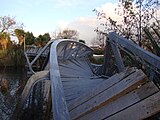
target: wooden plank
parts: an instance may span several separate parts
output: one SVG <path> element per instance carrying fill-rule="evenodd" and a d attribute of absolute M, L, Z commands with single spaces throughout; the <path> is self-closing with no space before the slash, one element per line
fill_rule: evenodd
<path fill-rule="evenodd" d="M 32 73 L 32 74 L 35 73 L 32 68 L 32 66 L 26 53 L 24 51 L 25 58 L 26 58 L 29 69 Z"/>
<path fill-rule="evenodd" d="M 57 58 L 57 45 L 61 42 L 59 41 L 53 41 L 55 42 L 51 45 L 50 54 L 50 74 L 51 86 L 52 102 L 52 107 L 54 115 L 54 119 L 57 120 L 70 120 L 70 117 L 67 106 L 64 93 L 62 83 L 60 76 L 59 68 Z"/>
<path fill-rule="evenodd" d="M 23 91 L 21 96 L 20 107 L 22 107 L 27 99 L 34 85 L 38 82 L 44 80 L 49 80 L 49 71 L 40 71 L 42 72 L 38 72 L 31 76 L 27 82 L 27 83 Z"/>
<path fill-rule="evenodd" d="M 111 73 L 111 57 L 113 56 L 111 55 L 111 44 L 106 40 L 105 53 L 104 53 L 104 63 L 103 63 L 103 67 L 102 67 L 102 75 L 109 75 L 110 76 L 113 74 Z M 107 39 L 107 38 L 106 38 Z"/>
<path fill-rule="evenodd" d="M 140 70 L 132 74 L 126 78 L 124 79 L 120 82 L 109 88 L 96 96 L 90 100 L 82 104 L 78 107 L 70 111 L 71 118 L 73 119 L 77 119 L 89 113 L 94 111 L 99 108 L 115 100 L 129 92 L 137 88 L 137 87 L 145 82 L 146 82 L 146 77 L 142 71 Z M 100 85 L 99 87 L 101 87 Z"/>
<path fill-rule="evenodd" d="M 79 97 L 80 96 L 85 93 L 85 92 L 90 90 L 96 87 L 96 86 L 104 81 L 104 79 L 88 79 L 82 78 L 84 79 L 74 80 L 69 80 L 69 82 L 63 82 L 64 93 L 67 101 L 70 99 L 72 99 L 72 100 Z"/>
<path fill-rule="evenodd" d="M 95 111 L 93 111 L 93 112 L 86 115 L 79 119 L 82 120 L 90 120 L 88 119 L 95 120 L 99 120 L 106 119 L 112 116 L 113 116 L 119 112 L 120 112 L 137 103 L 144 99 L 145 99 L 151 95 L 159 91 L 159 89 L 154 85 L 155 84 L 151 82 L 147 82 L 147 83 L 136 89 L 130 92 L 116 100 L 112 102 L 111 103 L 104 106 L 103 106 Z M 122 119 L 120 118 L 119 118 L 120 120 Z M 130 114 L 132 114 L 131 112 Z"/>
<path fill-rule="evenodd" d="M 80 77 L 84 76 L 82 77 L 87 76 L 93 76 L 94 74 L 92 71 L 92 70 L 89 64 L 84 60 L 71 60 L 73 61 L 68 60 L 67 61 L 59 62 L 60 72 L 61 76 L 71 76 Z M 75 73 L 73 74 L 70 73 Z"/>
<path fill-rule="evenodd" d="M 160 57 L 157 56 L 151 53 L 146 50 L 143 49 L 131 41 L 124 38 L 120 36 L 113 32 L 112 32 L 108 35 L 109 39 L 110 39 L 119 44 L 123 47 L 130 51 L 141 58 L 142 59 L 146 61 L 152 65 L 156 68 L 160 69 Z"/>
<path fill-rule="evenodd" d="M 41 50 L 38 54 L 37 56 L 36 54 L 36 56 L 30 64 L 33 65 L 34 63 L 41 55 L 47 48 L 47 47 L 51 45 L 51 43 L 55 40 L 50 40 Z"/>
<path fill-rule="evenodd" d="M 83 103 L 91 99 L 96 96 L 100 93 L 104 91 L 115 84 L 119 82 L 127 76 L 135 72 L 137 70 L 134 68 L 130 68 L 126 69 L 124 72 L 117 74 L 116 74 L 108 79 L 99 85 L 102 87 L 100 87 L 98 86 L 93 89 L 92 89 L 89 91 L 88 91 L 85 93 L 80 97 L 72 102 L 73 103 L 68 105 L 70 111 L 75 108 L 82 104 Z"/>
<path fill-rule="evenodd" d="M 66 60 L 67 58 L 64 56 L 67 54 L 73 53 L 70 51 L 70 47 L 72 47 L 72 44 L 79 44 L 76 46 L 83 45 L 83 47 L 88 49 L 88 51 L 86 51 L 87 56 L 88 55 L 93 52 L 92 51 L 91 49 L 83 44 L 79 43 L 75 41 L 61 40 L 58 41 L 53 41 L 55 42 L 51 45 L 50 56 L 50 76 L 51 84 L 52 102 L 52 106 L 54 115 L 54 119 L 57 120 L 69 120 L 70 118 L 70 117 L 67 106 L 62 84 L 60 72 L 59 65 L 58 63 L 60 63 Z M 81 64 L 77 64 L 77 62 L 76 61 L 76 65 L 81 67 Z M 67 70 L 71 72 L 68 74 L 73 74 L 68 68 Z M 60 57 L 57 53 L 57 52 L 60 53 Z M 57 49 L 60 48 L 60 51 Z M 80 57 L 82 56 L 78 56 L 76 57 Z M 61 54 L 62 52 L 63 54 L 63 55 Z M 89 50 L 89 54 L 88 52 Z"/>
<path fill-rule="evenodd" d="M 115 120 L 119 119 L 124 120 L 138 120 L 146 118 L 158 112 L 160 112 L 160 91 L 157 93 L 156 93 L 149 97 L 130 107 L 116 114 L 115 115 L 108 118 L 105 119 L 107 120 Z"/>
<path fill-rule="evenodd" d="M 110 38 L 112 50 L 115 58 L 116 64 L 117 67 L 119 72 L 121 72 L 125 70 L 125 68 L 122 57 L 120 53 L 119 49 L 116 45 L 116 43 L 114 43 Z"/>

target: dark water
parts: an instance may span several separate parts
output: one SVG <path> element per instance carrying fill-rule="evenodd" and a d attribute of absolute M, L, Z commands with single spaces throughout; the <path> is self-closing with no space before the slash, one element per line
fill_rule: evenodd
<path fill-rule="evenodd" d="M 19 100 L 20 95 L 23 89 L 27 79 L 26 74 L 26 73 L 25 69 L 21 68 L 15 69 L 17 68 L 0 68 L 0 120 L 9 120 L 11 116 L 12 115 L 16 105 Z"/>

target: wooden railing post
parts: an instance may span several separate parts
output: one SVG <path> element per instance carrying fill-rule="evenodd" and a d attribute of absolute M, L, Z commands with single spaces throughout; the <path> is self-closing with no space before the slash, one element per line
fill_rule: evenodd
<path fill-rule="evenodd" d="M 111 51 L 111 46 L 107 39 L 108 39 L 106 36 L 106 43 L 105 47 L 104 60 L 102 71 L 102 75 L 104 75 L 111 76 L 112 74 L 110 69 L 111 67 L 111 56 L 112 58 Z"/>
<path fill-rule="evenodd" d="M 121 72 L 125 70 L 125 66 L 124 65 L 123 60 L 118 47 L 117 46 L 118 44 L 111 39 L 109 37 L 109 40 L 111 44 L 111 46 L 114 56 L 117 68 L 118 68 L 118 72 Z"/>
<path fill-rule="evenodd" d="M 131 41 L 124 38 L 120 36 L 113 32 L 111 32 L 111 34 L 110 32 L 108 36 L 110 40 L 111 39 L 116 43 L 123 47 L 124 48 L 128 51 L 132 52 L 132 53 L 145 61 L 154 67 L 160 70 L 160 57 L 159 57 L 152 53 L 147 51 L 148 50 L 145 50 Z"/>

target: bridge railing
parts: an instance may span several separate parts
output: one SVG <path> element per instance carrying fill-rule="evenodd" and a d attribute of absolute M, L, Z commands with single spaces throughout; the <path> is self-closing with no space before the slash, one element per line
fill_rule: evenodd
<path fill-rule="evenodd" d="M 35 73 L 35 70 L 34 72 L 32 65 L 33 67 L 33 65 L 39 58 L 43 56 L 47 57 L 49 53 L 50 50 L 49 50 L 51 43 L 55 40 L 50 40 L 43 48 L 33 47 L 30 48 L 24 52 L 25 57 L 29 68 L 30 72 Z M 31 61 L 29 60 L 29 56 L 34 56 L 34 59 Z"/>
<path fill-rule="evenodd" d="M 50 77 L 51 85 L 52 103 L 52 108 L 54 115 L 53 115 L 55 120 L 70 120 L 70 117 L 68 109 L 66 102 L 66 99 L 64 94 L 63 87 L 61 79 L 59 67 L 58 63 L 60 63 L 57 61 L 62 61 L 66 60 L 75 59 L 79 58 L 80 59 L 84 58 L 89 55 L 92 54 L 92 49 L 91 49 L 83 44 L 75 41 L 69 40 L 57 40 L 56 42 L 55 40 L 51 46 L 50 51 Z"/>
<path fill-rule="evenodd" d="M 106 58 L 104 65 L 104 70 L 103 72 L 105 73 L 109 71 L 109 68 L 110 64 L 109 60 L 113 54 L 115 59 L 115 64 L 118 70 L 118 72 L 120 72 L 124 70 L 126 66 L 123 59 L 123 53 L 127 54 L 134 59 L 133 62 L 137 62 L 138 61 L 141 65 L 141 69 L 144 69 L 149 78 L 152 79 L 160 88 L 160 78 L 159 80 L 160 74 L 160 57 L 142 48 L 136 44 L 132 41 L 122 37 L 113 32 L 110 32 L 106 41 L 106 47 L 105 60 Z M 109 50 L 113 51 L 111 52 L 113 53 L 109 53 Z"/>

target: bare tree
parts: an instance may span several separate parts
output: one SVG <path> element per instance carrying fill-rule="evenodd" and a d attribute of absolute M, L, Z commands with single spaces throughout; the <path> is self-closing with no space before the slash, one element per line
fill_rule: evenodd
<path fill-rule="evenodd" d="M 0 32 L 3 32 L 1 33 L 6 32 L 12 34 L 14 34 L 14 29 L 19 28 L 23 28 L 23 24 L 22 23 L 18 24 L 15 19 L 14 17 L 7 16 L 3 16 L 1 17 L 0 18 Z"/>
<path fill-rule="evenodd" d="M 98 32 L 102 32 L 107 33 L 111 31 L 114 31 L 120 35 L 125 37 L 125 38 L 134 40 L 136 42 L 141 46 L 142 46 L 143 33 L 142 28 L 151 26 L 153 23 L 158 25 L 158 23 L 155 14 L 157 10 L 158 8 L 159 10 L 159 2 L 156 0 L 133 0 L 124 0 L 120 1 L 116 9 L 115 8 L 115 12 L 123 18 L 122 21 L 122 23 L 119 23 L 115 20 L 114 20 L 103 11 L 99 11 L 95 9 L 93 10 L 96 14 L 98 19 L 105 19 L 105 23 L 101 23 L 101 25 L 105 26 L 105 30 L 103 31 L 99 31 L 99 29 L 96 30 L 98 34 Z"/>
<path fill-rule="evenodd" d="M 104 49 L 105 46 L 106 34 L 105 34 L 102 32 L 97 32 L 97 36 L 94 38 L 93 39 L 91 43 L 93 46 L 96 45 L 98 45 L 99 49 Z"/>
<path fill-rule="evenodd" d="M 78 38 L 78 32 L 76 30 L 66 29 L 64 30 L 59 32 L 57 38 L 66 39 L 73 39 L 77 40 Z"/>

